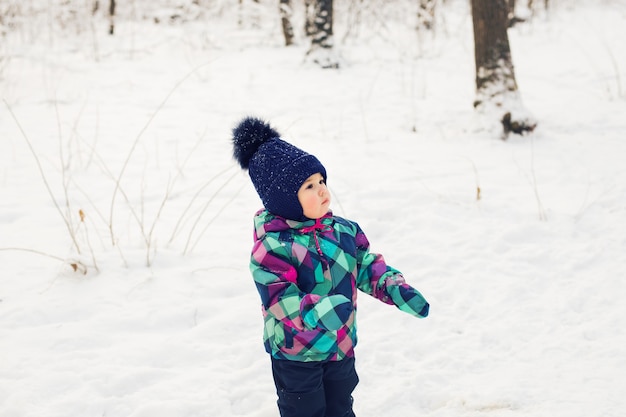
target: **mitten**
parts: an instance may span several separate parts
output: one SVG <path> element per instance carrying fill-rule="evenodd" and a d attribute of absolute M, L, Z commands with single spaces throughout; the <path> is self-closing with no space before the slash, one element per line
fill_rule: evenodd
<path fill-rule="evenodd" d="M 417 317 L 424 318 L 428 316 L 429 312 L 429 304 L 418 290 L 408 285 L 401 274 L 396 274 L 385 279 L 385 290 L 391 302 L 397 306 L 401 310 Z"/>
<path fill-rule="evenodd" d="M 303 299 L 301 303 L 301 311 L 304 323 L 308 327 L 312 329 L 319 328 L 332 331 L 340 329 L 347 321 L 353 309 L 351 300 L 340 294 L 336 294 L 325 296 L 321 296 L 313 294 L 308 294 Z"/>

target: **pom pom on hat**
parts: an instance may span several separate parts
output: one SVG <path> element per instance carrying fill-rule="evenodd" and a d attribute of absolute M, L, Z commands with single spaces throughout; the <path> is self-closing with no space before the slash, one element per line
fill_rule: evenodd
<path fill-rule="evenodd" d="M 292 220 L 305 221 L 305 217 L 297 196 L 299 189 L 306 179 L 314 174 L 319 173 L 326 179 L 326 170 L 319 160 L 314 156 L 282 140 L 278 132 L 267 123 L 260 119 L 252 117 L 246 117 L 240 121 L 233 131 L 233 156 L 243 169 L 247 169 L 254 186 L 266 209 L 273 214 Z"/>
<path fill-rule="evenodd" d="M 246 117 L 239 123 L 237 127 L 233 129 L 233 156 L 243 169 L 248 169 L 250 160 L 254 154 L 262 144 L 273 138 L 279 138 L 280 134 L 267 123 L 260 119 L 252 117 Z"/>

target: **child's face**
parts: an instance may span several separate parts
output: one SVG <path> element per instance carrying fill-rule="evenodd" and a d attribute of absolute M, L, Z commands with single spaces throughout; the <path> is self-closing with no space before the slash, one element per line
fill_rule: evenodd
<path fill-rule="evenodd" d="M 305 216 L 311 219 L 318 219 L 325 215 L 328 211 L 331 202 L 331 198 L 324 179 L 320 173 L 316 173 L 307 178 L 300 188 L 297 195 Z"/>

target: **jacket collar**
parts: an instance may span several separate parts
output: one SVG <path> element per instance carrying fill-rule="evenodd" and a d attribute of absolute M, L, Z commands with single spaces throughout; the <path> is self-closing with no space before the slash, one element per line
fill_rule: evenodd
<path fill-rule="evenodd" d="M 332 228 L 333 220 L 331 210 L 318 220 L 297 221 L 284 218 L 273 214 L 265 209 L 261 209 L 254 216 L 255 237 L 257 240 L 269 232 L 277 232 L 292 229 L 299 231 L 302 233 L 308 233 L 315 230 L 324 230 L 329 227 Z"/>

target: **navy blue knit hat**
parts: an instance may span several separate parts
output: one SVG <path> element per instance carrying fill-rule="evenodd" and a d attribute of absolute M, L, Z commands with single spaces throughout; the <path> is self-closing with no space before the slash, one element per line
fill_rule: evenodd
<path fill-rule="evenodd" d="M 326 179 L 326 171 L 324 167 L 316 157 L 282 140 L 279 133 L 263 120 L 252 117 L 245 117 L 233 130 L 233 153 L 234 157 L 243 169 L 248 169 L 251 180 L 266 209 L 274 214 L 288 219 L 302 221 L 307 220 L 298 199 L 297 194 L 301 186 L 307 178 L 314 174 L 319 173 Z"/>

